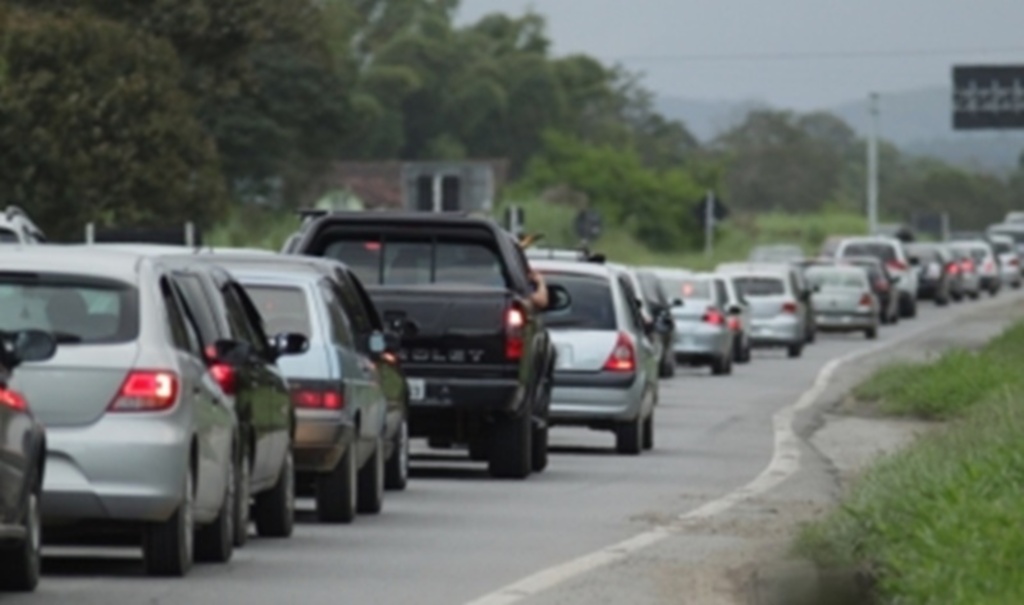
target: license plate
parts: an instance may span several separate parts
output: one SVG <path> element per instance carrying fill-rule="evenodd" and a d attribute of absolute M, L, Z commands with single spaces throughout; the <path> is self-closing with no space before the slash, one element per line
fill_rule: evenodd
<path fill-rule="evenodd" d="M 408 378 L 407 382 L 409 393 L 409 397 L 411 401 L 422 401 L 425 397 L 425 381 L 421 379 Z"/>

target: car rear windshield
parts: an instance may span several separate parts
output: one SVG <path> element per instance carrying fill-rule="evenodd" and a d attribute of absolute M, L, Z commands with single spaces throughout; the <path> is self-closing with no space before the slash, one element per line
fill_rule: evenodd
<path fill-rule="evenodd" d="M 841 271 L 826 269 L 815 269 L 807 272 L 808 281 L 813 285 L 823 289 L 844 288 L 862 288 L 866 287 L 866 273 L 851 271 Z"/>
<path fill-rule="evenodd" d="M 298 287 L 253 285 L 243 285 L 264 320 L 265 330 L 268 334 L 295 333 L 301 334 L 309 338 L 312 334 L 306 293 Z"/>
<path fill-rule="evenodd" d="M 701 279 L 680 277 L 666 277 L 661 280 L 665 290 L 667 298 L 671 301 L 677 299 L 685 300 L 690 299 L 713 300 L 714 296 L 711 282 L 705 279 Z"/>
<path fill-rule="evenodd" d="M 19 239 L 16 233 L 10 230 L 0 228 L 0 244 L 14 244 L 19 243 Z"/>
<path fill-rule="evenodd" d="M 940 249 L 934 246 L 912 246 L 907 249 L 909 255 L 918 257 L 923 262 L 934 262 L 942 260 Z"/>
<path fill-rule="evenodd" d="M 891 245 L 880 243 L 850 243 L 843 247 L 841 257 L 862 256 L 869 256 L 881 259 L 885 262 L 889 262 L 897 260 L 897 256 L 895 248 Z"/>
<path fill-rule="evenodd" d="M 433 284 L 460 284 L 499 287 L 508 287 L 500 255 L 484 243 L 469 241 L 439 241 L 389 238 L 383 242 L 378 238 L 365 239 L 347 239 L 335 241 L 326 247 L 324 256 L 342 261 L 348 265 L 365 284 L 403 286 Z"/>
<path fill-rule="evenodd" d="M 786 294 L 786 289 L 783 279 L 767 276 L 746 276 L 734 278 L 734 283 L 737 289 L 743 296 L 748 297 L 781 296 Z"/>
<path fill-rule="evenodd" d="M 997 254 L 1004 254 L 1009 253 L 1014 251 L 1014 248 L 1008 243 L 1004 241 L 998 241 L 991 244 L 993 248 Z"/>
<path fill-rule="evenodd" d="M 611 284 L 608 279 L 597 276 L 563 273 L 545 273 L 545 279 L 549 284 L 563 286 L 568 292 L 572 301 L 567 309 L 545 312 L 545 324 L 550 328 L 581 330 L 617 330 L 617 324 Z"/>
<path fill-rule="evenodd" d="M 30 273 L 0 273 L 0 330 L 13 331 L 28 329 L 38 329 L 53 333 L 61 344 L 112 344 L 130 342 L 139 336 L 139 306 L 137 289 L 127 284 L 110 280 L 84 278 L 80 276 Z"/>

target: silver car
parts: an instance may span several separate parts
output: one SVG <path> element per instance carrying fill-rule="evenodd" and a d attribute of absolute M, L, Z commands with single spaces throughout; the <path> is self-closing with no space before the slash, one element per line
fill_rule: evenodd
<path fill-rule="evenodd" d="M 751 307 L 751 343 L 756 348 L 786 348 L 789 358 L 801 357 L 806 341 L 807 329 L 805 325 L 807 314 L 806 302 L 795 280 L 788 271 L 782 270 L 759 269 L 755 270 L 729 270 L 725 272 L 732 280 Z"/>
<path fill-rule="evenodd" d="M 230 402 L 206 362 L 198 333 L 174 275 L 156 258 L 125 252 L 40 246 L 5 255 L 0 285 L 0 329 L 38 328 L 53 332 L 61 346 L 49 362 L 23 367 L 12 385 L 32 401 L 35 414 L 47 428 L 48 449 L 42 503 L 44 523 L 55 532 L 76 525 L 93 531 L 107 527 L 141 528 L 145 568 L 149 574 L 181 576 L 189 570 L 194 558 L 226 562 L 233 552 L 234 485 L 239 462 L 238 424 Z"/>
<path fill-rule="evenodd" d="M 733 370 L 735 335 L 729 324 L 728 293 L 724 278 L 708 274 L 661 270 L 657 273 L 673 304 L 672 312 L 676 327 L 673 351 L 677 362 L 694 366 L 710 366 L 714 375 L 729 375 Z"/>
<path fill-rule="evenodd" d="M 880 315 L 879 302 L 870 285 L 867 270 L 859 267 L 836 265 L 836 266 L 812 266 L 806 272 L 807 278 L 814 288 L 814 298 L 818 330 L 842 332 L 863 331 L 868 340 L 877 338 L 878 327 Z"/>
<path fill-rule="evenodd" d="M 532 261 L 530 265 L 544 274 L 547 282 L 564 287 L 572 298 L 568 308 L 545 313 L 545 321 L 557 352 L 550 416 L 553 425 L 583 426 L 615 432 L 617 452 L 634 455 L 654 446 L 654 410 L 659 394 L 658 359 L 650 330 L 646 328 L 637 302 L 639 297 L 626 277 L 610 267 L 598 264 L 552 261 Z"/>
<path fill-rule="evenodd" d="M 997 257 L 1003 284 L 1014 289 L 1020 289 L 1023 279 L 1021 271 L 1021 257 L 1011 236 L 995 234 L 988 237 Z"/>
<path fill-rule="evenodd" d="M 952 242 L 948 245 L 955 250 L 958 250 L 968 255 L 975 271 L 978 275 L 980 282 L 980 289 L 987 292 L 992 296 L 996 296 L 1001 288 L 1003 279 L 1000 271 L 999 262 L 991 244 L 983 240 L 967 240 Z"/>

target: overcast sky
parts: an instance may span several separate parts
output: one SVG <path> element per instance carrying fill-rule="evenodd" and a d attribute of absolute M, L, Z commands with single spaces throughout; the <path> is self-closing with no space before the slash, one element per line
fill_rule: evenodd
<path fill-rule="evenodd" d="M 470 21 L 492 11 L 520 14 L 530 7 L 546 16 L 557 54 L 583 52 L 645 73 L 647 86 L 660 94 L 700 99 L 755 100 L 800 109 L 819 108 L 866 97 L 869 91 L 892 92 L 932 86 L 948 86 L 953 63 L 1024 63 L 1024 0 L 462 0 L 460 21 Z"/>

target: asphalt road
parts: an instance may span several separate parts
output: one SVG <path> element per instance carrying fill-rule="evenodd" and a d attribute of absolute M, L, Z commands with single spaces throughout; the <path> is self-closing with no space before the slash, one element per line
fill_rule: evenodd
<path fill-rule="evenodd" d="M 558 428 L 551 436 L 555 450 L 548 471 L 523 482 L 491 480 L 482 464 L 468 462 L 458 453 L 422 451 L 414 458 L 414 479 L 405 493 L 388 493 L 383 514 L 377 517 L 360 517 L 353 526 L 321 526 L 312 521 L 311 502 L 300 501 L 300 522 L 293 539 L 278 541 L 254 539 L 227 566 L 199 566 L 183 581 L 144 578 L 138 550 L 47 551 L 44 580 L 35 595 L 0 595 L 3 605 L 69 603 L 84 604 L 253 605 L 294 602 L 309 605 L 346 603 L 460 605 L 529 575 L 619 541 L 743 486 L 761 472 L 772 456 L 772 414 L 797 399 L 828 361 L 876 343 L 861 336 L 824 335 L 797 360 L 787 359 L 782 351 L 759 351 L 750 365 L 737 366 L 732 377 L 712 377 L 707 370 L 681 369 L 676 378 L 663 382 L 656 417 L 655 451 L 636 458 L 614 455 L 612 434 Z M 935 326 L 978 303 L 965 303 L 942 310 L 923 303 L 918 319 L 883 328 L 878 341 L 894 339 Z"/>

